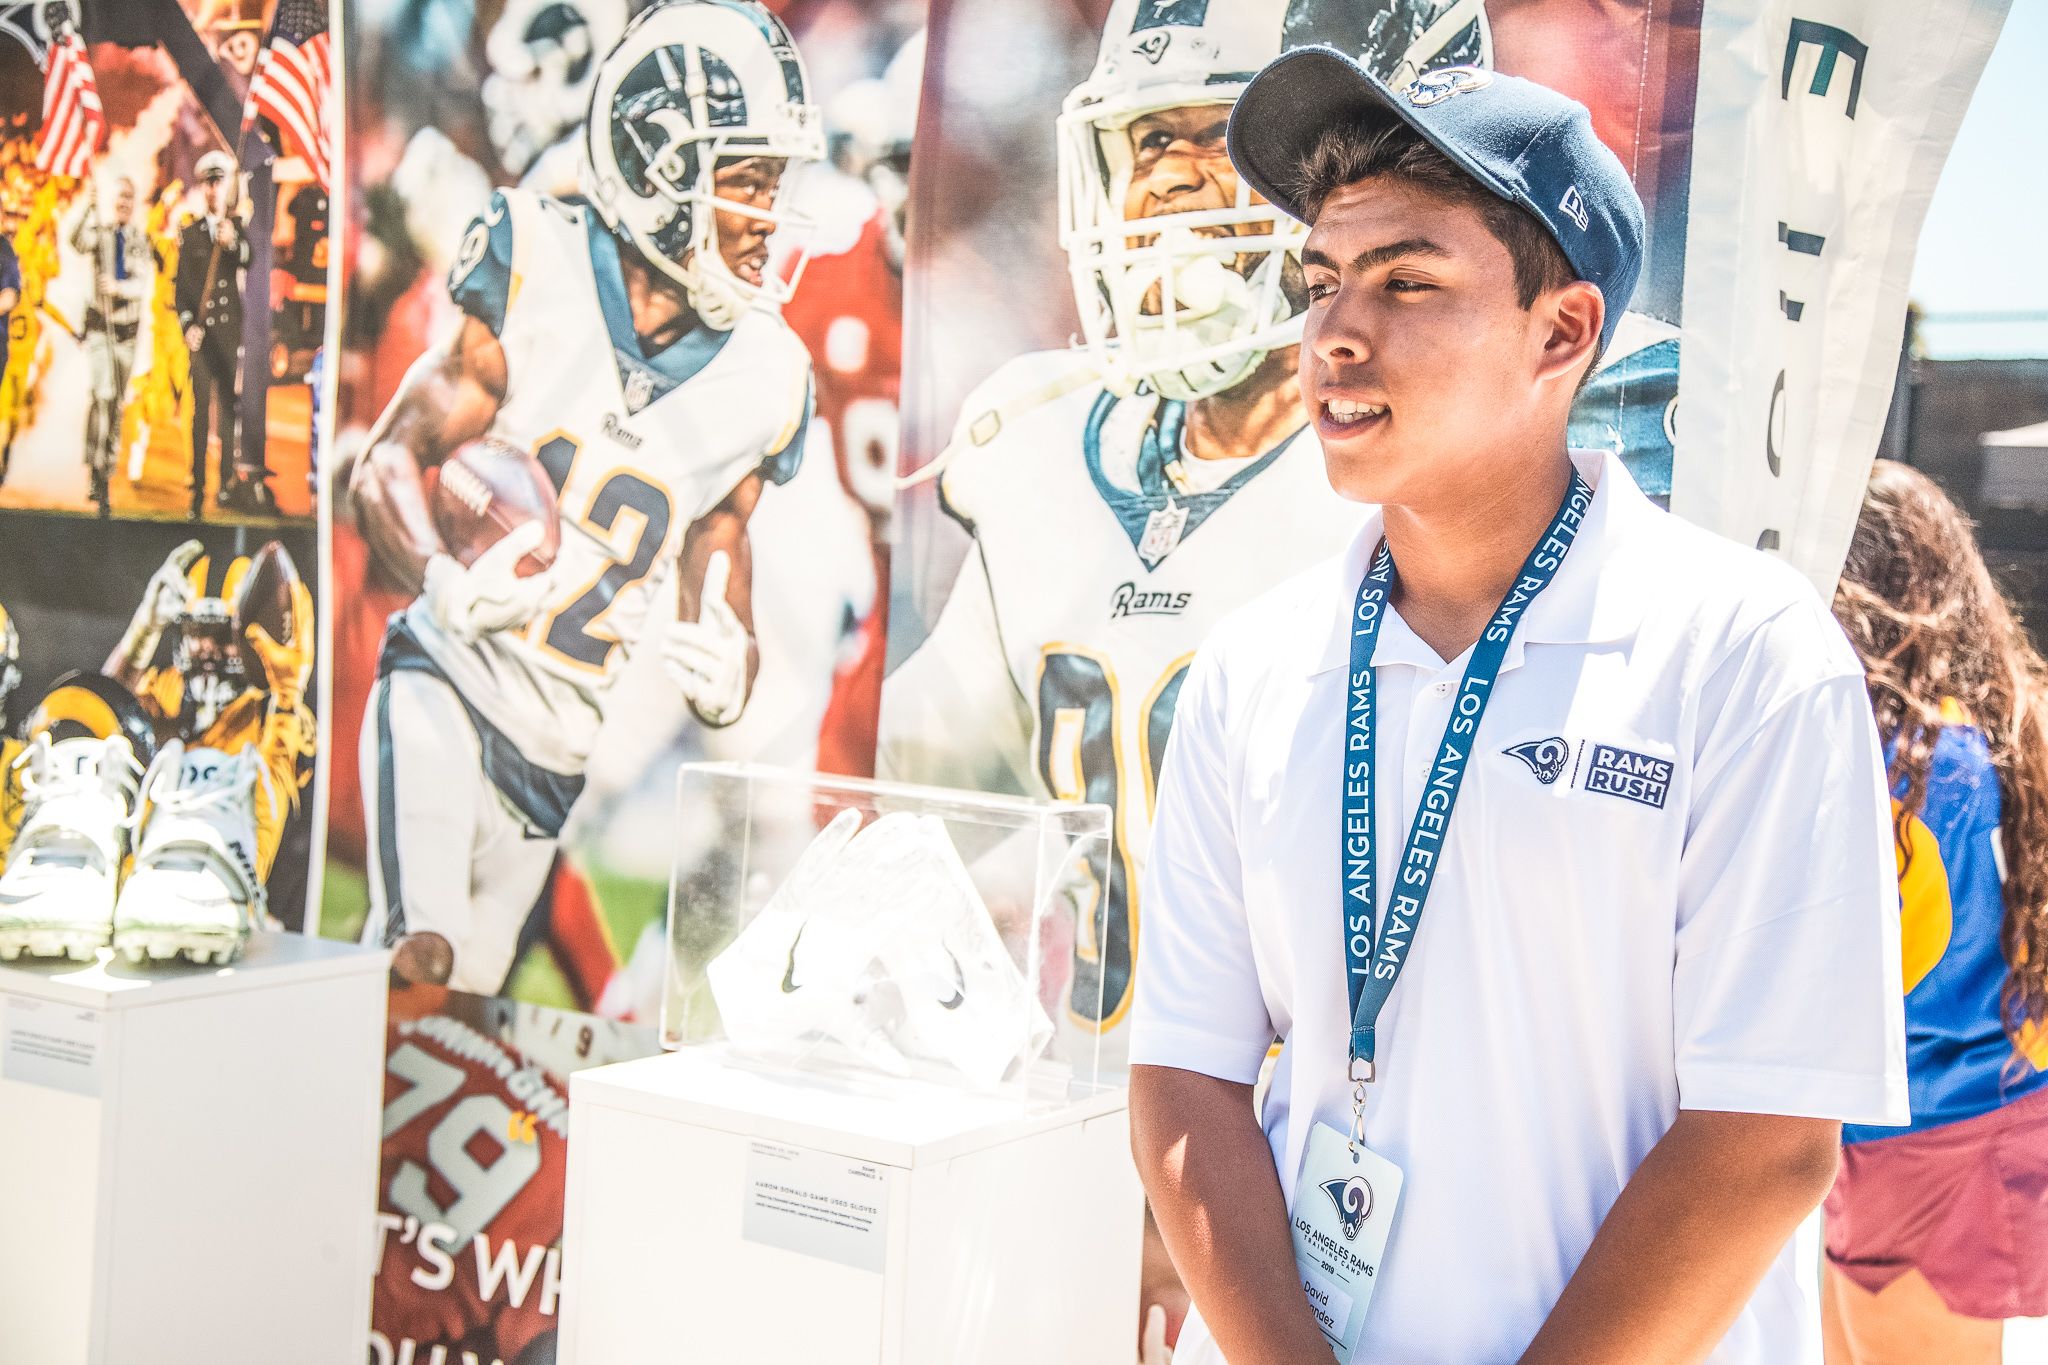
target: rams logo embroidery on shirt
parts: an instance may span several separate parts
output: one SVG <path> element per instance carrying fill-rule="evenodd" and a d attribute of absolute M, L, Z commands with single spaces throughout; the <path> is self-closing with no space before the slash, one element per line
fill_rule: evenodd
<path fill-rule="evenodd" d="M 1664 808 L 1675 766 L 1670 761 L 1608 745 L 1597 743 L 1591 746 L 1590 763 L 1583 786 L 1586 791 L 1609 794 L 1659 809 Z"/>
<path fill-rule="evenodd" d="M 1369 1217 L 1373 1202 L 1371 1186 L 1363 1177 L 1353 1176 L 1346 1179 L 1335 1179 L 1321 1183 L 1320 1187 L 1331 1199 L 1337 1210 L 1346 1240 L 1355 1240 L 1365 1220 Z"/>
<path fill-rule="evenodd" d="M 1540 782 L 1547 786 L 1554 784 L 1563 771 L 1570 754 L 1570 746 L 1564 738 L 1555 736 L 1510 746 L 1502 752 L 1525 763 Z"/>

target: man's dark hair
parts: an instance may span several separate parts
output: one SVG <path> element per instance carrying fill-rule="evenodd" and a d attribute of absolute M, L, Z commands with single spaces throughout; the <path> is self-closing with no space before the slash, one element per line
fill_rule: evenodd
<path fill-rule="evenodd" d="M 1568 284 L 1579 278 L 1554 238 L 1535 214 L 1492 193 L 1404 123 L 1392 122 L 1376 127 L 1360 123 L 1341 124 L 1324 131 L 1315 144 L 1286 175 L 1279 188 L 1296 201 L 1308 221 L 1313 222 L 1329 197 L 1339 189 L 1368 178 L 1383 177 L 1472 208 L 1511 256 L 1520 307 L 1528 309 L 1541 292 Z"/>

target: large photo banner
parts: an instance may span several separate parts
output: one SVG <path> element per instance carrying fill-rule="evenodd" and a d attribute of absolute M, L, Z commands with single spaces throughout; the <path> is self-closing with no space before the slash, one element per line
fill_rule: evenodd
<path fill-rule="evenodd" d="M 129 5 L 0 5 L 0 572 L 0 856 L 13 853 L 0 880 L 16 951 L 41 894 L 57 895 L 59 864 L 29 857 L 15 835 L 81 837 L 124 854 L 112 923 L 114 946 L 205 960 L 230 953 L 230 920 L 296 930 L 308 924 L 318 721 L 319 557 L 315 524 L 313 379 L 324 337 L 328 257 L 326 102 L 306 86 L 278 79 L 277 61 L 326 50 L 324 11 L 292 3 L 137 0 Z M 93 816 L 55 815 L 67 777 L 93 771 L 113 795 Z"/>
<path fill-rule="evenodd" d="M 667 963 L 663 918 L 679 849 L 720 856 L 720 812 L 677 810 L 677 765 L 689 759 L 752 760 L 862 774 L 872 767 L 897 447 L 904 219 L 923 50 L 923 3 L 641 4 L 615 0 L 417 0 L 348 7 L 348 223 L 332 461 L 333 761 L 320 933 L 388 944 L 395 950 L 372 1355 L 375 1360 L 552 1360 L 570 1070 L 651 1053 Z"/>
<path fill-rule="evenodd" d="M 1777 550 L 1830 594 L 1848 546 L 1898 371 L 1907 294 L 1919 233 L 1944 162 L 2008 8 L 2007 0 L 1930 0 L 1921 4 L 1868 0 L 1712 0 L 1705 6 L 1685 308 L 1688 326 L 1680 469 L 1672 510 L 1743 542 Z"/>
<path fill-rule="evenodd" d="M 1299 404 L 1295 367 L 1305 296 L 1297 252 L 1307 231 L 1260 201 L 1237 177 L 1223 146 L 1230 105 L 1249 76 L 1288 47 L 1325 42 L 1353 54 L 1397 86 L 1461 64 L 1538 79 L 1585 102 L 1650 209 L 1644 282 L 1574 411 L 1574 444 L 1616 450 L 1645 491 L 1664 499 L 1672 488 L 1699 5 L 1691 0 L 1591 6 L 1572 0 L 1408 0 L 1387 4 L 1308 0 L 1134 0 L 1054 7 L 957 0 L 933 23 L 926 130 L 914 216 L 905 426 L 908 485 L 898 505 L 894 603 L 877 762 L 882 776 L 1109 803 L 1116 811 L 1104 941 L 1076 940 L 1075 979 L 1091 1006 L 1067 1011 L 1069 1027 L 1103 1032 L 1108 1055 L 1119 1056 L 1142 920 L 1138 894 L 1152 795 L 1182 675 L 1218 617 L 1342 547 L 1361 512 L 1332 493 Z"/>

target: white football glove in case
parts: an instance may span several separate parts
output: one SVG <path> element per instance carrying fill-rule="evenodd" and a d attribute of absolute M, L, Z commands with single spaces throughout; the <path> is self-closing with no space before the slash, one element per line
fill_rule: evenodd
<path fill-rule="evenodd" d="M 896 1077 L 911 1074 L 913 1059 L 948 1066 L 982 1089 L 995 1087 L 1021 1062 L 1027 1065 L 1052 1038 L 1052 1024 L 1014 963 L 940 820 L 903 813 L 883 816 L 862 830 L 858 811 L 844 809 L 816 836 L 766 907 L 706 971 L 729 1038 L 743 1050 L 802 1055 L 823 1038 L 836 1041 L 874 1069 Z"/>
<path fill-rule="evenodd" d="M 470 644 L 487 634 L 523 625 L 539 613 L 553 590 L 553 567 L 523 578 L 517 572 L 518 561 L 541 546 L 547 532 L 539 522 L 527 522 L 513 528 L 465 568 L 449 555 L 437 554 L 427 562 L 422 590 L 435 620 L 450 636 Z"/>

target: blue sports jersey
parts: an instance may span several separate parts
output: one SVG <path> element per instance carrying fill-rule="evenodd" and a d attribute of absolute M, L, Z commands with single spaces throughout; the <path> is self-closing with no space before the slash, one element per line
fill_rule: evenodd
<path fill-rule="evenodd" d="M 2007 970 L 1999 941 L 2004 912 L 2000 851 L 2001 794 L 1983 733 L 1965 723 L 1945 726 L 1930 761 L 1922 811 L 1904 821 L 1898 835 L 1911 1126 L 1904 1128 L 1845 1125 L 1844 1141 L 1857 1142 L 1919 1131 L 1987 1113 L 2048 1084 L 2048 1074 L 2016 1054 L 2001 1022 L 1999 1000 Z"/>

